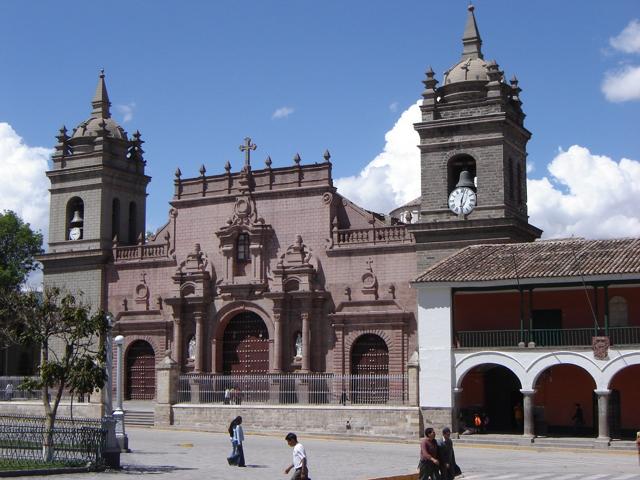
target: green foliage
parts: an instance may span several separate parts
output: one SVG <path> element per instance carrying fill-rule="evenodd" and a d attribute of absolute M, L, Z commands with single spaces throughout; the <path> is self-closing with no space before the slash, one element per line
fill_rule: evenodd
<path fill-rule="evenodd" d="M 39 345 L 41 352 L 41 361 L 37 378 L 26 380 L 19 388 L 32 391 L 37 390 L 42 391 L 46 414 L 51 410 L 55 413 L 63 391 L 67 391 L 74 395 L 88 394 L 103 386 L 106 380 L 106 355 L 104 339 L 107 333 L 108 324 L 104 312 L 91 313 L 91 308 L 72 294 L 50 286 L 42 292 L 9 292 L 4 294 L 0 302 L 0 319 L 4 318 L 8 322 L 5 333 L 13 342 L 24 345 Z M 48 395 L 53 391 L 53 399 Z"/>
<path fill-rule="evenodd" d="M 0 290 L 15 290 L 22 284 L 29 272 L 39 268 L 33 256 L 43 253 L 42 246 L 42 234 L 31 229 L 28 223 L 24 223 L 13 211 L 6 211 L 0 214 Z"/>

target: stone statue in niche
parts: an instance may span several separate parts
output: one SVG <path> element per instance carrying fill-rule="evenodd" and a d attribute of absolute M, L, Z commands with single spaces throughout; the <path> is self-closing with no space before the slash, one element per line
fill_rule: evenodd
<path fill-rule="evenodd" d="M 195 337 L 191 337 L 188 344 L 188 357 L 190 360 L 194 360 L 196 355 L 196 342 Z"/>
<path fill-rule="evenodd" d="M 302 336 L 300 332 L 299 331 L 296 335 L 295 342 L 295 351 L 296 353 L 295 358 L 299 359 L 302 358 Z"/>

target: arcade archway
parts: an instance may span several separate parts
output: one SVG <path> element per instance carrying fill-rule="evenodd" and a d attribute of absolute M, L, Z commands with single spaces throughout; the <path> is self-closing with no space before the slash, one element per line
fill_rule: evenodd
<path fill-rule="evenodd" d="M 536 435 L 571 436 L 595 436 L 598 424 L 597 415 L 597 398 L 594 392 L 596 384 L 591 374 L 579 366 L 567 364 L 562 364 L 550 367 L 544 370 L 536 380 L 534 388 L 536 392 L 534 398 L 534 427 Z"/>
<path fill-rule="evenodd" d="M 155 398 L 155 356 L 153 348 L 148 342 L 141 340 L 137 340 L 131 344 L 127 351 L 126 358 L 126 379 L 125 398 L 129 400 L 149 400 Z"/>
<path fill-rule="evenodd" d="M 510 370 L 504 366 L 493 364 L 484 364 L 475 367 L 466 373 L 462 381 L 460 394 L 457 400 L 458 422 L 458 428 L 463 429 L 467 427 L 475 428 L 474 417 L 478 413 L 484 421 L 481 427 L 482 431 L 505 433 L 522 433 L 522 417 L 515 414 L 517 408 L 522 408 L 521 384 L 517 376 Z"/>
<path fill-rule="evenodd" d="M 616 373 L 612 379 L 609 387 L 611 391 L 609 398 L 608 419 L 611 438 L 635 438 L 638 425 L 640 425 L 640 409 L 637 408 L 640 403 L 640 389 L 637 388 L 637 380 L 640 376 L 640 365 L 633 365 L 627 367 Z"/>

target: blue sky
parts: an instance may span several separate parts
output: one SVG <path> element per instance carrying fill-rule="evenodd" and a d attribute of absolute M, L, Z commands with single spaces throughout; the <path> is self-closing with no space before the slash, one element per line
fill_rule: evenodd
<path fill-rule="evenodd" d="M 418 159 L 410 126 L 423 88 L 424 71 L 430 64 L 441 80 L 443 71 L 459 61 L 468 1 L 295 0 L 285 1 L 154 1 L 64 2 L 3 0 L 0 4 L 0 124 L 0 174 L 0 209 L 13 208 L 39 228 L 46 230 L 46 208 L 34 204 L 46 202 L 45 158 L 62 123 L 70 129 L 88 117 L 100 67 L 105 69 L 113 116 L 130 134 L 139 128 L 146 143 L 147 173 L 153 177 L 148 190 L 147 223 L 150 229 L 165 223 L 176 166 L 187 176 L 196 176 L 202 163 L 210 174 L 221 173 L 227 159 L 237 171 L 243 161 L 238 146 L 247 135 L 259 146 L 251 161 L 255 170 L 269 154 L 275 166 L 289 165 L 298 151 L 304 164 L 322 160 L 324 149 L 330 149 L 338 186 L 352 199 L 371 209 L 388 209 L 415 196 L 414 168 L 402 167 Z M 486 59 L 496 59 L 508 79 L 515 73 L 520 81 L 527 127 L 534 135 L 529 144 L 530 184 L 530 214 L 552 237 L 575 233 L 583 236 L 640 235 L 640 218 L 624 200 L 614 198 L 621 187 L 640 195 L 640 142 L 638 132 L 640 105 L 640 34 L 638 1 L 477 0 L 474 5 Z M 622 217 L 604 230 L 602 218 Z M 371 176 L 371 161 L 384 167 Z M 612 83 L 608 91 L 603 85 L 608 77 Z M 599 185 L 605 177 L 612 185 Z"/>

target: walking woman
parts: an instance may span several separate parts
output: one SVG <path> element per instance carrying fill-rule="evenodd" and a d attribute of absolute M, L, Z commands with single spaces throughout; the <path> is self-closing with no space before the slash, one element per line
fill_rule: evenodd
<path fill-rule="evenodd" d="M 243 449 L 244 435 L 242 425 L 242 416 L 237 416 L 230 424 L 228 430 L 233 449 L 231 456 L 227 458 L 229 465 L 236 465 L 239 467 L 245 467 L 245 461 Z"/>

